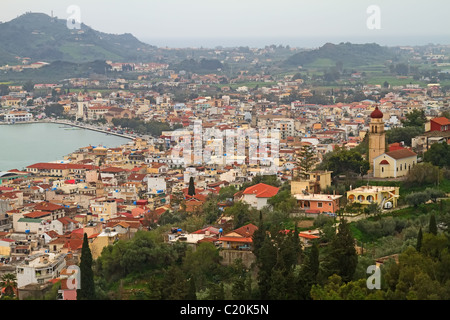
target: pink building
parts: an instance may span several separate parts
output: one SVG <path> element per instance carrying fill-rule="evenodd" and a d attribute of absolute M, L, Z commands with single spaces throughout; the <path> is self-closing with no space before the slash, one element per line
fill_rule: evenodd
<path fill-rule="evenodd" d="M 324 213 L 335 213 L 339 208 L 339 199 L 343 196 L 341 195 L 315 194 L 296 194 L 292 195 L 297 199 L 298 206 L 304 209 L 306 213 L 317 213 L 315 214 Z"/>

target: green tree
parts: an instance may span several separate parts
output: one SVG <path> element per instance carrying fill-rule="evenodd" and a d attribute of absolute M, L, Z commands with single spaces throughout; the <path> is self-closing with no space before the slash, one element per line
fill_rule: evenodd
<path fill-rule="evenodd" d="M 164 273 L 162 281 L 162 300 L 185 300 L 188 295 L 189 285 L 184 273 L 180 267 L 175 265 L 170 265 L 168 269 Z"/>
<path fill-rule="evenodd" d="M 11 273 L 6 273 L 1 276 L 0 284 L 0 288 L 4 289 L 4 294 L 9 297 L 14 297 L 15 295 L 15 291 L 17 287 L 17 279 L 15 274 Z"/>
<path fill-rule="evenodd" d="M 329 277 L 327 284 L 323 286 L 317 285 L 313 285 L 311 291 L 311 295 L 314 300 L 383 300 L 385 297 L 384 292 L 380 290 L 375 290 L 375 292 L 371 292 L 371 290 L 367 288 L 366 279 L 360 279 L 356 281 L 347 282 L 343 282 L 343 279 L 339 276 L 335 274 Z"/>
<path fill-rule="evenodd" d="M 64 114 L 64 107 L 58 104 L 53 104 L 46 106 L 44 111 L 47 117 L 55 116 L 56 117 L 62 117 Z"/>
<path fill-rule="evenodd" d="M 208 282 L 214 281 L 215 277 L 219 277 L 222 271 L 223 266 L 220 264 L 221 258 L 217 249 L 212 243 L 201 243 L 195 251 L 188 250 L 183 260 L 183 268 L 189 278 L 194 278 L 196 282 L 196 288 L 199 290 L 206 288 Z"/>
<path fill-rule="evenodd" d="M 333 177 L 341 174 L 358 174 L 366 175 L 369 169 L 370 169 L 370 165 L 368 161 L 363 159 L 361 155 L 354 150 L 339 149 L 332 152 L 327 156 L 323 160 L 318 169 L 327 170 L 333 171 Z"/>
<path fill-rule="evenodd" d="M 358 262 L 358 258 L 355 247 L 355 242 L 349 226 L 345 219 L 341 219 L 339 225 L 337 234 L 331 242 L 330 247 L 329 259 L 327 263 L 327 269 L 329 274 L 331 275 L 335 273 L 341 277 L 344 282 L 348 282 L 352 280 Z"/>
<path fill-rule="evenodd" d="M 269 292 L 271 287 L 271 277 L 274 266 L 275 267 L 277 260 L 277 249 L 269 235 L 266 235 L 261 247 L 259 251 L 259 255 L 257 258 L 256 263 L 258 267 L 258 273 L 257 278 L 260 297 L 263 301 L 270 298 Z"/>
<path fill-rule="evenodd" d="M 196 290 L 195 279 L 192 277 L 188 279 L 189 287 L 189 289 L 186 298 L 188 300 L 197 300 Z"/>
<path fill-rule="evenodd" d="M 422 227 L 420 227 L 417 238 L 416 249 L 419 253 L 421 251 L 422 243 L 423 236 Z"/>
<path fill-rule="evenodd" d="M 415 192 L 408 194 L 405 198 L 406 203 L 415 207 L 416 208 L 421 204 L 425 203 L 426 202 L 430 199 L 429 193 L 428 193 L 425 191 L 418 191 L 420 192 Z"/>
<path fill-rule="evenodd" d="M 77 289 L 77 300 L 93 300 L 96 298 L 95 291 L 94 279 L 94 275 L 92 267 L 92 255 L 89 246 L 88 238 L 86 233 L 84 233 L 83 245 L 82 246 L 80 261 L 80 289 Z"/>
<path fill-rule="evenodd" d="M 208 196 L 208 197 L 206 201 L 203 205 L 202 207 L 203 213 L 205 217 L 205 221 L 207 224 L 211 224 L 216 222 L 221 213 L 218 206 L 218 201 L 217 196 Z"/>
<path fill-rule="evenodd" d="M 435 215 L 433 213 L 430 215 L 429 224 L 428 232 L 434 235 L 437 235 L 438 230 L 437 227 Z"/>
<path fill-rule="evenodd" d="M 418 110 L 416 109 L 406 115 L 406 119 L 402 120 L 402 123 L 404 127 L 418 127 L 422 128 L 425 124 L 427 121 L 427 119 L 423 110 Z"/>
<path fill-rule="evenodd" d="M 279 192 L 275 196 L 271 197 L 267 202 L 269 205 L 273 206 L 273 210 L 278 210 L 286 213 L 290 213 L 294 209 L 297 204 L 297 200 L 293 197 L 290 190 L 284 190 Z"/>
<path fill-rule="evenodd" d="M 253 235 L 252 236 L 252 250 L 253 254 L 257 257 L 259 256 L 259 252 L 265 240 L 266 236 L 266 228 L 263 221 L 263 216 L 261 211 L 260 210 L 259 216 L 258 229 L 254 231 Z"/>
<path fill-rule="evenodd" d="M 436 184 L 439 180 L 442 180 L 442 173 L 439 169 L 439 167 L 433 165 L 433 164 L 426 162 L 420 163 L 412 167 L 407 176 L 405 180 L 405 183 L 407 186 L 424 185 Z"/>
<path fill-rule="evenodd" d="M 223 201 L 227 199 L 233 199 L 234 197 L 234 195 L 238 190 L 232 185 L 221 188 L 219 191 L 219 195 L 218 199 L 219 201 Z"/>
<path fill-rule="evenodd" d="M 28 92 L 33 92 L 34 90 L 34 85 L 31 81 L 27 81 L 23 86 L 23 89 Z"/>
<path fill-rule="evenodd" d="M 225 298 L 224 285 L 222 281 L 220 284 L 216 283 L 211 283 L 208 288 L 208 292 L 207 299 L 210 300 L 225 300 Z"/>
<path fill-rule="evenodd" d="M 318 277 L 320 265 L 319 256 L 319 249 L 318 242 L 314 241 L 307 254 L 304 262 L 298 276 L 297 283 L 298 298 L 302 300 L 311 300 L 311 290 L 312 286 L 318 283 Z"/>
<path fill-rule="evenodd" d="M 0 96 L 8 95 L 10 91 L 9 88 L 9 86 L 5 84 L 0 84 Z"/>
<path fill-rule="evenodd" d="M 407 146 L 411 146 L 412 138 L 414 138 L 424 132 L 424 129 L 420 126 L 406 126 L 408 127 L 403 127 L 393 128 L 390 130 L 388 130 L 386 134 L 389 145 L 390 144 L 398 142 L 403 142 Z"/>
<path fill-rule="evenodd" d="M 190 177 L 188 189 L 188 194 L 189 196 L 193 196 L 197 193 L 195 193 L 195 189 L 194 178 L 192 177 Z"/>
<path fill-rule="evenodd" d="M 424 161 L 430 163 L 435 166 L 441 167 L 450 167 L 450 147 L 445 141 L 442 143 L 436 143 L 432 144 L 430 148 L 424 153 Z"/>
<path fill-rule="evenodd" d="M 250 205 L 241 201 L 237 201 L 230 207 L 226 208 L 225 213 L 227 216 L 231 216 L 233 219 L 233 226 L 235 229 L 245 225 L 246 224 L 255 221 L 255 216 L 258 212 L 256 210 L 250 207 Z"/>
<path fill-rule="evenodd" d="M 297 166 L 300 168 L 299 173 L 299 178 L 304 179 L 306 179 L 307 175 L 313 168 L 316 162 L 317 162 L 316 157 L 314 150 L 312 146 L 308 144 L 306 144 L 301 147 L 299 154 L 297 158 Z"/>
<path fill-rule="evenodd" d="M 430 188 L 426 188 L 425 191 L 428 195 L 431 200 L 435 203 L 437 203 L 437 199 L 446 197 L 446 193 L 443 191 L 438 189 Z"/>

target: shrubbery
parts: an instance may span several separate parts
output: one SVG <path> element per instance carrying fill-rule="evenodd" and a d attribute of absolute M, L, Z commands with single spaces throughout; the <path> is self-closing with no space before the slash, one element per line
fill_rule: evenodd
<path fill-rule="evenodd" d="M 391 236 L 395 235 L 395 234 L 400 232 L 407 226 L 407 222 L 403 220 L 390 217 L 388 217 L 380 220 L 374 221 L 369 220 L 365 219 L 357 221 L 355 226 L 362 232 L 370 239 L 377 239 L 382 237 Z"/>
<path fill-rule="evenodd" d="M 425 203 L 430 200 L 431 200 L 436 203 L 437 199 L 437 198 L 444 197 L 445 197 L 446 193 L 442 191 L 437 189 L 428 188 L 423 191 L 415 192 L 410 194 L 405 197 L 405 202 L 410 205 L 416 207 L 421 204 Z"/>

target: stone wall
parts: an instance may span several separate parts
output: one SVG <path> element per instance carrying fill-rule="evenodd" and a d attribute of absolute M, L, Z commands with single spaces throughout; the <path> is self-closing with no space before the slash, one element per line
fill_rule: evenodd
<path fill-rule="evenodd" d="M 255 255 L 250 251 L 242 250 L 231 250 L 225 249 L 220 251 L 220 256 L 223 257 L 222 264 L 225 265 L 231 265 L 235 260 L 240 259 L 241 259 L 244 265 L 249 269 L 251 265 L 256 259 Z"/>

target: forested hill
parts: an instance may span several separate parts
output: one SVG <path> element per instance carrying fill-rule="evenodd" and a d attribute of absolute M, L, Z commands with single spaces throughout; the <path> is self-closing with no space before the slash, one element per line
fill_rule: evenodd
<path fill-rule="evenodd" d="M 151 46 L 140 41 L 130 34 L 119 35 L 102 33 L 82 24 L 80 29 L 69 29 L 66 20 L 54 18 L 42 13 L 27 13 L 7 22 L 0 24 L 0 65 L 8 64 L 17 64 L 17 57 L 23 58 L 27 57 L 34 61 L 40 60 L 50 62 L 59 60 L 78 63 L 99 60 L 128 61 L 147 58 L 155 47 Z"/>
<path fill-rule="evenodd" d="M 354 66 L 368 65 L 370 64 L 383 63 L 387 60 L 392 60 L 395 56 L 395 52 L 393 48 L 384 47 L 374 43 L 372 44 L 361 44 L 341 43 L 336 45 L 331 43 L 328 43 L 317 49 L 299 52 L 288 58 L 284 64 L 287 66 L 303 66 L 313 64 L 319 60 L 327 59 L 335 63 L 342 63 L 345 67 Z"/>

